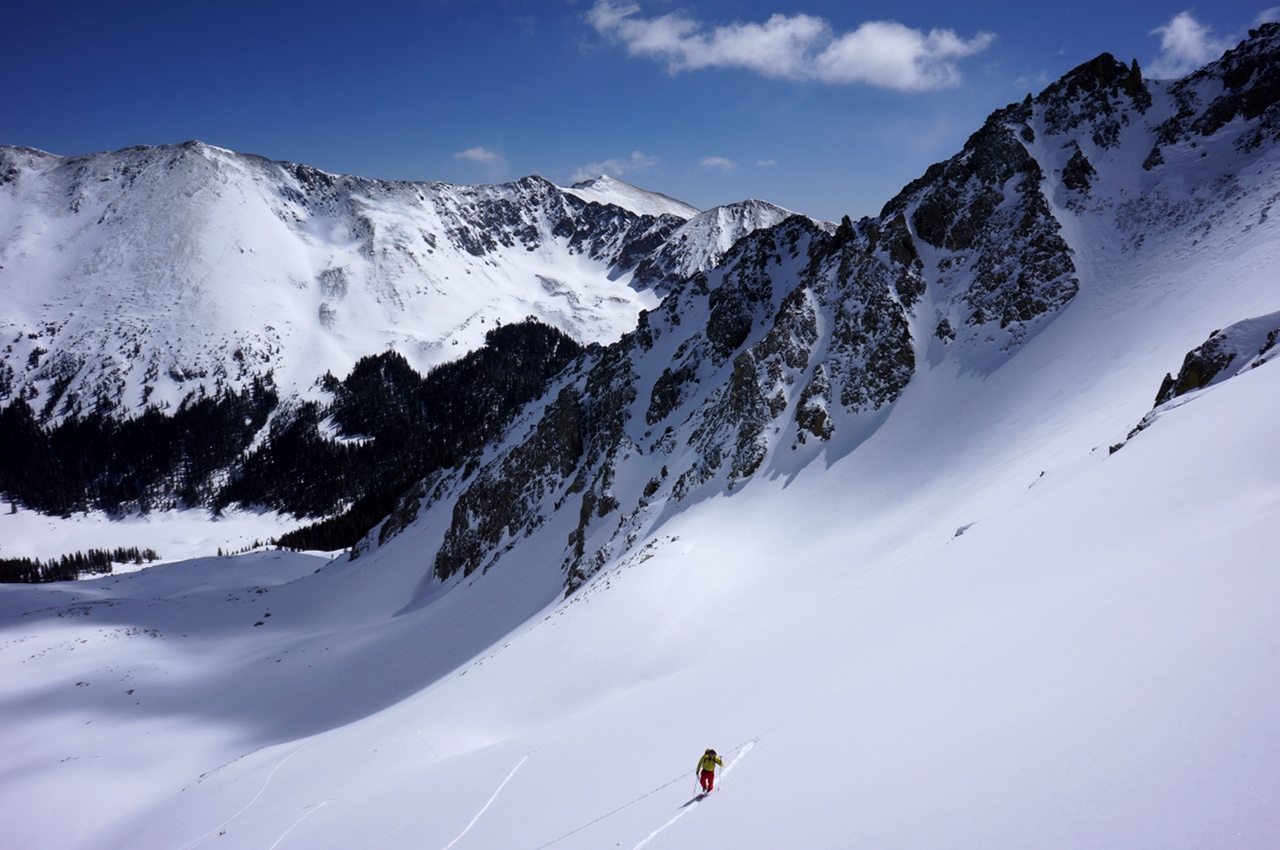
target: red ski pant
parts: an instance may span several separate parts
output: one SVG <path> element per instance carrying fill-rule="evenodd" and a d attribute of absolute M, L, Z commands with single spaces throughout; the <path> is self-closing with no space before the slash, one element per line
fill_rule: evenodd
<path fill-rule="evenodd" d="M 701 786 L 704 792 L 709 792 L 713 790 L 715 776 L 715 772 L 712 770 L 703 770 L 700 775 L 700 780 Z"/>

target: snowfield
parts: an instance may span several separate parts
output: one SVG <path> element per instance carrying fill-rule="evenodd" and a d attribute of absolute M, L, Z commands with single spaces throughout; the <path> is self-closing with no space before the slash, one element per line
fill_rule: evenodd
<path fill-rule="evenodd" d="M 71 552 L 135 547 L 154 550 L 163 562 L 187 560 L 220 551 L 227 554 L 243 552 L 303 524 L 305 520 L 275 513 L 232 510 L 213 520 L 205 510 L 169 510 L 125 517 L 111 517 L 102 512 L 77 513 L 67 517 L 48 516 L 20 507 L 16 510 L 10 505 L 0 510 L 0 558 L 22 558 L 46 560 Z M 137 565 L 116 563 L 112 569 L 115 574 L 132 571 Z"/>

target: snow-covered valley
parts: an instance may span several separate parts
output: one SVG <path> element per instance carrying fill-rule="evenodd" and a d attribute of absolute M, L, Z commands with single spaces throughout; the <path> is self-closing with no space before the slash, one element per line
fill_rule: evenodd
<path fill-rule="evenodd" d="M 0 807 L 8 846 L 23 848 L 698 848 L 1267 848 L 1280 844 L 1280 567 L 1279 365 L 1280 239 L 1272 209 L 1280 189 L 1275 139 L 1241 144 L 1277 122 L 1276 107 L 1195 137 L 1173 133 L 1180 93 L 1154 82 L 1149 114 L 1098 111 L 1080 128 L 1054 123 L 1053 100 L 1009 112 L 986 130 L 1021 140 L 1031 164 L 974 202 L 979 145 L 894 201 L 912 229 L 903 243 L 891 217 L 834 234 L 795 223 L 765 229 L 664 304 L 688 305 L 678 323 L 653 311 L 653 341 L 597 355 L 640 390 L 624 401 L 616 453 L 598 447 L 607 405 L 589 362 L 572 370 L 469 469 L 441 473 L 392 533 L 372 534 L 355 559 L 273 551 L 186 560 L 88 582 L 0 587 Z M 1049 293 L 1006 323 L 984 317 L 996 299 L 975 289 L 990 234 L 959 235 L 969 214 L 941 206 L 942 187 L 993 218 L 1034 219 L 1040 191 L 1055 229 L 1011 230 L 1041 259 L 1061 238 L 1072 268 L 1036 278 Z M 583 461 L 511 496 L 534 507 L 487 540 L 466 509 L 479 482 L 517 480 L 511 458 L 536 441 L 574 390 L 592 403 Z M 884 276 L 903 329 L 846 351 L 827 341 L 851 297 L 826 295 L 824 253 L 868 258 L 860 282 L 877 280 L 873 257 L 907 256 Z M 785 411 L 730 431 L 754 465 L 706 461 L 714 405 L 769 372 L 763 353 L 781 351 Z M 813 391 L 815 362 L 828 362 L 834 388 L 903 337 L 914 369 L 874 404 Z M 1152 410 L 1163 377 L 1221 329 L 1234 361 Z M 715 355 L 722 301 L 735 287 L 762 294 L 731 357 Z M 815 303 L 810 360 L 775 344 L 792 308 Z M 716 792 L 696 802 L 695 761 L 713 746 L 726 762 Z M 445 579 L 438 553 L 461 540 L 476 545 Z M 1194 83 L 1206 103 L 1224 91 L 1213 77 Z M 565 595 L 575 541 L 582 586 Z M 666 397 L 659 388 L 687 366 L 690 376 Z M 1146 169 L 1159 125 L 1163 165 Z M 616 504 L 592 517 L 587 493 Z M 819 261 L 786 251 L 809 240 Z M 680 360 L 706 344 L 707 363 Z M 823 418 L 800 415 L 821 397 Z"/>
<path fill-rule="evenodd" d="M 970 433 L 939 433 L 937 413 L 977 417 L 968 405 L 941 410 L 926 391 L 889 446 L 703 502 L 668 523 L 650 543 L 562 603 L 557 569 L 533 551 L 473 581 L 455 581 L 408 606 L 425 571 L 412 538 L 351 564 L 277 552 L 159 566 L 136 574 L 51 588 L 6 588 L 4 596 L 6 815 L 12 847 L 450 847 L 702 846 L 1059 847 L 1267 847 L 1280 833 L 1276 812 L 1280 576 L 1274 557 L 1280 520 L 1280 462 L 1270 448 L 1279 387 L 1273 365 L 1204 391 L 1110 457 L 1101 445 L 1124 431 L 1108 421 L 1080 424 L 1081 397 L 1096 405 L 1098 387 L 1062 386 L 1056 405 L 1034 400 Z M 740 760 L 708 801 L 674 823 L 694 793 L 693 762 L 706 745 Z M 1016 384 L 979 394 L 978 409 L 1030 390 Z"/>

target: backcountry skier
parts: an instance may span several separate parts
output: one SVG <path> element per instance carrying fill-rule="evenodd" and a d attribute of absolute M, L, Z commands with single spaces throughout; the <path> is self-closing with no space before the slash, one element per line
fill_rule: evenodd
<path fill-rule="evenodd" d="M 699 778 L 703 793 L 709 793 L 713 790 L 715 778 L 715 770 L 717 765 L 723 767 L 724 763 L 715 750 L 708 748 L 699 761 L 695 773 Z"/>

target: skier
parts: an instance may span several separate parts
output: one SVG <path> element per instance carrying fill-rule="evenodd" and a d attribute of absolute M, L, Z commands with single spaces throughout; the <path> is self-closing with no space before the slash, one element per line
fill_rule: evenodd
<path fill-rule="evenodd" d="M 723 767 L 724 763 L 714 750 L 709 748 L 699 760 L 695 773 L 698 777 L 704 794 L 709 793 L 713 790 L 715 778 L 715 769 L 717 765 Z"/>

